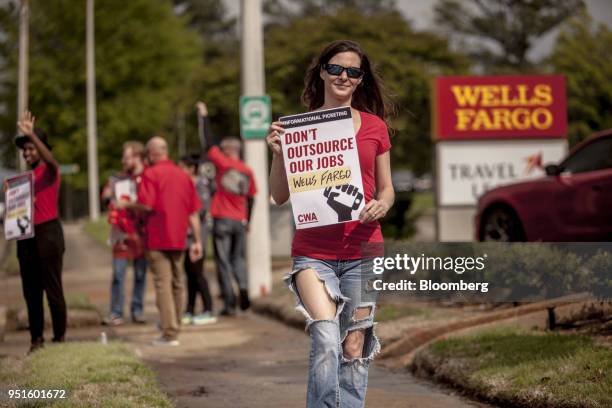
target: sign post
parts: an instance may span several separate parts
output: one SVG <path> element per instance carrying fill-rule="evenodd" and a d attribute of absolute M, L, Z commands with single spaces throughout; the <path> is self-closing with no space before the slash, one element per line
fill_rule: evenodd
<path fill-rule="evenodd" d="M 96 85 L 95 70 L 95 33 L 94 0 L 87 0 L 86 7 L 86 101 L 87 123 L 87 146 L 88 180 L 89 216 L 92 221 L 97 221 L 100 215 L 98 159 L 97 140 Z"/>
<path fill-rule="evenodd" d="M 247 262 L 249 278 L 249 294 L 254 297 L 263 296 L 269 293 L 272 287 L 269 209 L 270 205 L 268 183 L 268 148 L 261 134 L 261 128 L 265 122 L 257 112 L 261 112 L 261 105 L 257 103 L 258 109 L 249 108 L 249 124 L 254 125 L 253 133 L 257 135 L 257 139 L 246 139 L 245 144 L 245 161 L 253 170 L 254 176 L 258 187 L 251 219 L 250 231 L 247 236 Z M 261 0 L 241 0 L 241 94 L 247 97 L 254 97 L 261 98 L 265 93 L 265 80 L 263 50 L 263 35 L 262 4 Z"/>

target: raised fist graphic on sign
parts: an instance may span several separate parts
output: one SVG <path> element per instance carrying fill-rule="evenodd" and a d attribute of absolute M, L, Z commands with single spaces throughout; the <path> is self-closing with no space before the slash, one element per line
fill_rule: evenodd
<path fill-rule="evenodd" d="M 364 197 L 362 193 L 359 192 L 359 188 L 353 185 L 345 184 L 334 188 L 330 187 L 325 188 L 323 194 L 327 199 L 327 204 L 338 214 L 338 222 L 351 221 L 351 212 L 358 209 L 362 202 Z"/>
<path fill-rule="evenodd" d="M 27 230 L 30 225 L 30 220 L 28 216 L 24 216 L 17 219 L 17 225 L 22 235 L 26 233 Z"/>

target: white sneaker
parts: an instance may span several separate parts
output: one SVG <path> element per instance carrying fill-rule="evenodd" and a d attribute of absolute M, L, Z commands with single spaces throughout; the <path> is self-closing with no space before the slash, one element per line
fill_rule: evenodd
<path fill-rule="evenodd" d="M 159 336 L 161 337 L 155 338 L 151 343 L 155 346 L 179 346 L 180 342 L 176 339 L 169 339 L 163 336 Z"/>
<path fill-rule="evenodd" d="M 119 316 L 111 314 L 103 320 L 102 324 L 108 326 L 118 326 L 123 324 L 124 322 L 123 318 Z"/>
<path fill-rule="evenodd" d="M 212 324 L 217 322 L 217 317 L 213 315 L 209 312 L 205 312 L 207 313 L 204 313 L 193 316 L 192 321 L 193 325 L 201 325 Z"/>
<path fill-rule="evenodd" d="M 181 320 L 181 324 L 184 325 L 191 325 L 193 322 L 194 324 L 194 317 L 189 313 L 185 313 L 182 318 Z"/>

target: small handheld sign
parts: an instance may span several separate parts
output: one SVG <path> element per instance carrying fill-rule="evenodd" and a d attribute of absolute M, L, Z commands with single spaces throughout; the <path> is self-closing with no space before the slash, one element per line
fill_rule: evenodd
<path fill-rule="evenodd" d="M 117 201 L 124 201 L 135 202 L 137 193 L 136 188 L 137 190 L 136 183 L 132 179 L 128 178 L 114 182 L 114 196 Z"/>
<path fill-rule="evenodd" d="M 6 179 L 7 187 L 5 194 L 5 204 L 6 208 L 5 213 L 4 228 L 6 240 L 18 240 L 30 238 L 34 236 L 33 201 L 34 203 L 33 173 L 30 171 Z"/>
<path fill-rule="evenodd" d="M 338 108 L 282 117 L 280 119 L 285 132 L 281 137 L 281 141 L 294 218 L 297 229 L 309 228 L 352 221 L 358 219 L 359 213 L 365 204 L 365 200 L 353 122 L 350 107 Z"/>

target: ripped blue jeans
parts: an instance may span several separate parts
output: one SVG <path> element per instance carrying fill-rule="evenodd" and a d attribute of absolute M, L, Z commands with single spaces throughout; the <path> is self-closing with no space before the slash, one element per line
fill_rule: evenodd
<path fill-rule="evenodd" d="M 380 343 L 374 332 L 374 317 L 376 297 L 376 291 L 368 290 L 373 274 L 370 263 L 361 259 L 351 260 L 321 260 L 302 256 L 294 257 L 292 272 L 285 277 L 285 282 L 296 295 L 297 299 L 296 309 L 302 312 L 306 318 L 306 328 L 311 338 L 307 398 L 307 407 L 353 408 L 364 407 L 368 376 L 369 363 L 380 350 Z M 295 274 L 306 269 L 313 269 L 324 284 L 328 294 L 337 304 L 336 315 L 333 320 L 314 320 L 309 314 L 300 298 L 295 281 Z M 365 329 L 365 336 L 362 357 L 348 360 L 343 353 L 343 343 L 349 331 Z M 361 320 L 354 317 L 357 308 L 365 308 L 369 310 L 369 315 Z"/>

